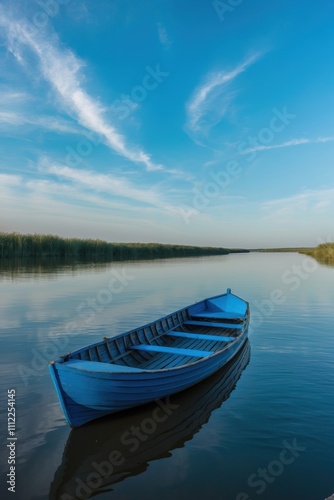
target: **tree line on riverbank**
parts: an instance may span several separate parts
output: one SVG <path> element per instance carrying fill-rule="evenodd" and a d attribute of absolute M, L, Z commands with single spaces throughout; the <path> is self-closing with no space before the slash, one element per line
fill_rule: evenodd
<path fill-rule="evenodd" d="M 0 233 L 0 258 L 19 258 L 42 257 L 86 259 L 120 260 L 127 259 L 136 259 L 155 258 L 178 257 L 200 256 L 221 255 L 239 252 L 246 252 L 249 250 L 237 249 L 231 249 L 220 247 L 205 247 L 182 245 L 151 243 L 112 243 L 96 239 L 65 238 L 54 235 L 7 233 Z"/>

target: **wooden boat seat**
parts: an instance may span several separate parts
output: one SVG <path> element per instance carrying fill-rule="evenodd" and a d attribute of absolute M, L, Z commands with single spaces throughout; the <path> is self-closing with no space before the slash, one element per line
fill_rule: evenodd
<path fill-rule="evenodd" d="M 220 341 L 225 342 L 229 342 L 235 339 L 232 337 L 214 335 L 204 334 L 191 333 L 178 331 L 171 331 L 167 333 L 168 336 L 172 336 L 177 337 L 189 339 L 206 340 Z"/>
<path fill-rule="evenodd" d="M 113 372 L 118 372 L 122 373 L 126 372 L 130 373 L 131 372 L 137 372 L 143 371 L 139 368 L 133 367 L 125 365 L 119 365 L 109 362 L 110 363 L 104 362 L 94 361 L 74 359 L 70 359 L 66 362 L 66 366 L 72 368 L 80 370 L 92 371 L 97 372 L 104 372 L 108 373 Z"/>
<path fill-rule="evenodd" d="M 131 347 L 131 349 L 140 350 L 138 351 L 155 352 L 167 353 L 171 354 L 188 356 L 195 357 L 205 357 L 210 355 L 214 353 L 214 351 L 208 351 L 193 349 L 176 348 L 164 346 L 147 344 L 138 344 L 140 345 L 135 345 Z"/>
<path fill-rule="evenodd" d="M 226 323 L 207 322 L 203 321 L 196 321 L 188 320 L 190 321 L 186 321 L 182 324 L 186 325 L 193 326 L 214 327 L 212 328 L 233 328 L 240 329 L 244 326 L 242 324 Z"/>
<path fill-rule="evenodd" d="M 204 312 L 192 314 L 191 317 L 196 318 L 208 318 L 227 319 L 243 319 L 247 316 L 244 314 L 235 312 L 231 312 L 219 311 L 215 312 L 203 311 Z"/>

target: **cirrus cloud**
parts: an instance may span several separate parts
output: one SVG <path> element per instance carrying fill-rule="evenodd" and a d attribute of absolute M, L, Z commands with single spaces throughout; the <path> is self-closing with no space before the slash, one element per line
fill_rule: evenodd
<path fill-rule="evenodd" d="M 128 145 L 126 139 L 105 116 L 105 109 L 98 99 L 94 99 L 84 88 L 85 77 L 82 73 L 83 63 L 71 50 L 62 48 L 56 36 L 47 36 L 40 31 L 33 30 L 25 21 L 8 16 L 4 9 L 0 6 L 0 24 L 6 37 L 8 49 L 22 66 L 27 66 L 27 49 L 36 57 L 41 76 L 49 83 L 56 93 L 61 103 L 71 116 L 76 118 L 77 122 L 84 127 L 102 136 L 107 146 L 120 155 L 132 162 L 145 165 L 146 169 L 151 171 L 158 170 L 163 170 L 163 166 L 155 163 L 151 159 L 150 155 L 141 149 Z"/>

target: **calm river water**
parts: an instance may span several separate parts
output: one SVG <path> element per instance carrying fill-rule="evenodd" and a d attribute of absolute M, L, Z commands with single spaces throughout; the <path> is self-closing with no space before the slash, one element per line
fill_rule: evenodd
<path fill-rule="evenodd" d="M 294 253 L 276 254 L 251 253 L 212 257 L 49 267 L 30 265 L 0 267 L 0 348 L 2 355 L 0 388 L 1 418 L 1 499 L 14 498 L 20 500 L 67 500 L 88 498 L 126 500 L 192 500 L 323 500 L 334 492 L 334 268 L 318 264 L 311 258 Z M 47 362 L 71 350 L 151 321 L 190 303 L 223 292 L 228 287 L 251 304 L 250 344 L 235 363 L 203 383 L 171 399 L 164 409 L 168 418 L 162 422 L 153 421 L 154 405 L 110 417 L 71 432 L 64 419 L 48 371 Z M 16 398 L 15 461 L 16 495 L 7 490 L 6 475 L 9 471 L 8 457 L 10 453 L 7 425 L 7 391 L 14 389 Z M 127 446 L 120 448 L 125 434 Z"/>

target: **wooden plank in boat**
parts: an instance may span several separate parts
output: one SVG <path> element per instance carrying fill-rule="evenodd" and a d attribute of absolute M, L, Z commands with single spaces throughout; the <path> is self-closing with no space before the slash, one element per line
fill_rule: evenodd
<path fill-rule="evenodd" d="M 203 321 L 196 321 L 188 320 L 190 321 L 186 321 L 182 324 L 186 325 L 195 326 L 205 326 L 217 328 L 235 328 L 240 329 L 244 326 L 242 324 L 224 323 L 209 322 Z"/>
<path fill-rule="evenodd" d="M 139 368 L 123 365 L 116 365 L 118 364 L 100 362 L 75 359 L 71 359 L 65 363 L 66 368 L 72 368 L 80 370 L 95 372 L 104 372 L 108 373 L 113 372 L 138 372 L 143 371 Z"/>
<path fill-rule="evenodd" d="M 208 351 L 192 349 L 172 348 L 172 347 L 153 345 L 144 344 L 140 344 L 131 347 L 131 349 L 140 350 L 148 352 L 159 352 L 171 354 L 191 356 L 194 357 L 205 357 L 210 355 L 214 353 L 214 351 Z"/>
<path fill-rule="evenodd" d="M 171 331 L 167 333 L 167 335 L 172 336 L 183 338 L 191 339 L 206 340 L 222 341 L 227 342 L 234 340 L 234 338 L 232 337 L 204 334 L 200 334 L 184 332 L 176 331 Z"/>
<path fill-rule="evenodd" d="M 204 317 L 202 318 L 232 319 L 241 319 L 245 318 L 245 314 L 234 312 L 225 312 L 223 311 L 213 312 L 204 311 L 200 313 L 195 313 L 191 315 L 191 316 L 195 318 L 199 318 Z"/>

